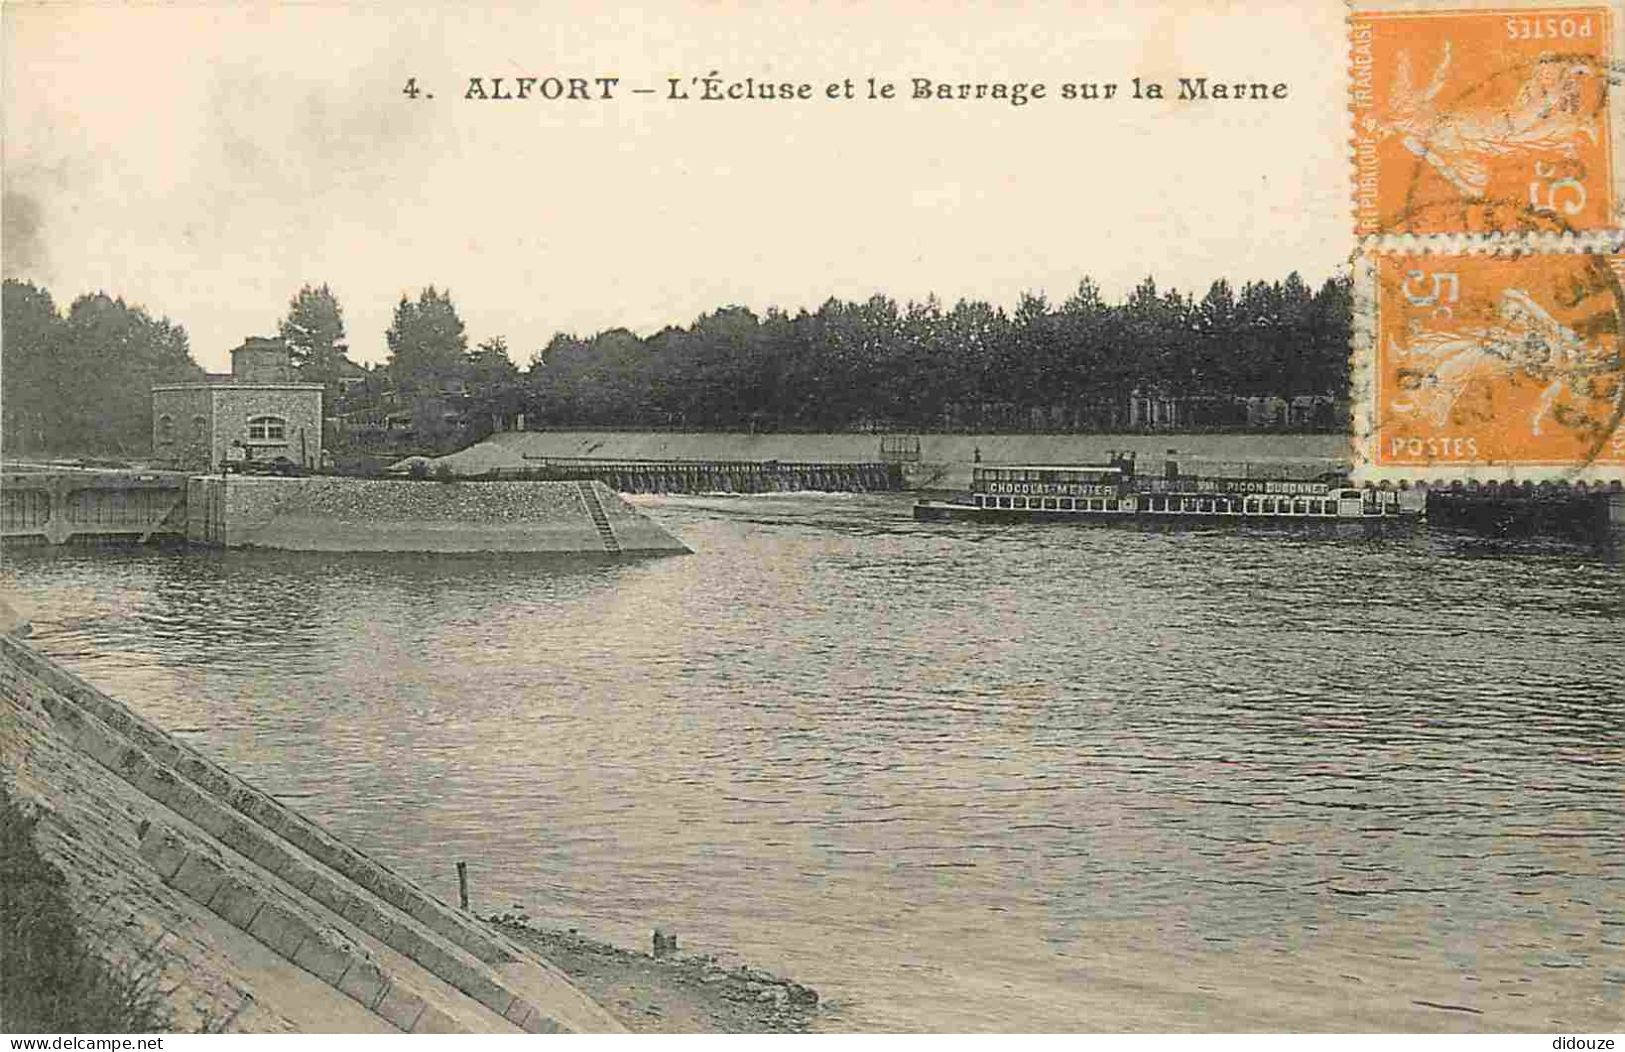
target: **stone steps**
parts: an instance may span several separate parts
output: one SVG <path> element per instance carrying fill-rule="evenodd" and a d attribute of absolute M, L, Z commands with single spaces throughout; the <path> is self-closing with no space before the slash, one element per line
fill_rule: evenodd
<path fill-rule="evenodd" d="M 594 483 L 590 481 L 582 481 L 577 483 L 581 496 L 602 541 L 605 551 L 614 554 L 619 554 L 622 550 L 618 540 L 610 526 L 606 513 L 594 489 Z"/>
<path fill-rule="evenodd" d="M 460 914 L 267 795 L 231 775 L 130 712 L 127 708 L 10 638 L 0 637 L 4 655 L 53 688 L 39 700 L 62 738 L 182 822 L 154 821 L 141 838 L 140 852 L 168 884 L 394 1025 L 406 1030 L 510 1029 L 541 1033 L 575 1029 L 619 1030 L 619 1024 L 546 965 L 466 915 Z M 510 988 L 499 967 L 544 980 L 535 988 L 561 1002 L 567 1021 Z M 394 977 L 381 972 L 368 956 L 343 949 L 367 943 L 404 966 Z"/>
<path fill-rule="evenodd" d="M 408 983 L 379 967 L 369 955 L 332 930 L 314 925 L 301 911 L 286 905 L 242 871 L 221 862 L 185 835 L 165 825 L 152 825 L 142 834 L 140 852 L 166 883 L 257 940 L 282 957 L 336 989 L 405 1033 L 452 1033 L 464 1030 L 449 1013 L 431 1004 Z"/>
<path fill-rule="evenodd" d="M 144 750 L 159 768 L 170 770 L 191 784 L 296 847 L 316 861 L 355 882 L 484 961 L 492 963 L 511 960 L 518 948 L 392 872 L 281 802 L 240 779 L 146 721 L 100 691 L 21 644 L 0 637 L 0 646 L 80 708 L 130 743 Z"/>

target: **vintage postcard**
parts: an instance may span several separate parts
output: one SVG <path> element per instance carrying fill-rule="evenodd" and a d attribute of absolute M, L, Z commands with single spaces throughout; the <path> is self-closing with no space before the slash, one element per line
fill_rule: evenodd
<path fill-rule="evenodd" d="M 329 1034 L 416 1034 L 428 1048 L 466 1047 L 469 1034 L 1145 1034 L 1118 1043 L 1235 1046 L 1234 1034 L 1385 1033 L 1409 1050 L 1438 1035 L 1518 1034 L 1556 1052 L 1607 1048 L 1625 1024 L 1625 698 L 1618 655 L 1625 622 L 1625 8 L 1620 0 L 895 0 L 448 2 L 6 0 L 0 7 L 0 177 L 0 1028 L 18 1048 L 162 1050 L 170 1034 L 227 1045 Z"/>

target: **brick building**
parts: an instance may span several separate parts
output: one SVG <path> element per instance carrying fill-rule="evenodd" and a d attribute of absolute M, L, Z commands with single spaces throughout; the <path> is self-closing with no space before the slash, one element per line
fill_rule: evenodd
<path fill-rule="evenodd" d="M 173 468 L 204 471 L 220 470 L 234 444 L 240 445 L 253 460 L 268 460 L 282 456 L 310 471 L 321 465 L 323 385 L 297 382 L 286 348 L 280 340 L 252 337 L 232 352 L 232 371 L 228 374 L 209 374 L 205 382 L 155 385 L 152 389 L 154 460 Z"/>

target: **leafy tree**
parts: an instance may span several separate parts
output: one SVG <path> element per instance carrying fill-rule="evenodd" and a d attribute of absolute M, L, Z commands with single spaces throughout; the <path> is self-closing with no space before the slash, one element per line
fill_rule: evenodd
<path fill-rule="evenodd" d="M 687 353 L 693 381 L 686 407 L 688 419 L 707 427 L 739 426 L 748 422 L 756 404 L 755 380 L 759 318 L 746 308 L 733 305 L 702 316 L 691 327 L 689 338 L 680 345 Z"/>
<path fill-rule="evenodd" d="M 1192 363 L 1193 378 L 1197 388 L 1205 393 L 1221 392 L 1232 384 L 1232 372 L 1235 362 L 1232 352 L 1237 338 L 1237 307 L 1234 293 L 1228 281 L 1220 279 L 1213 283 L 1201 302 L 1195 307 L 1194 322 L 1196 333 L 1194 359 Z"/>
<path fill-rule="evenodd" d="M 1117 423 L 1133 383 L 1125 373 L 1119 349 L 1122 341 L 1122 313 L 1105 302 L 1096 283 L 1085 277 L 1054 317 L 1064 357 L 1057 383 L 1057 394 L 1074 405 L 1074 426 L 1111 427 Z"/>
<path fill-rule="evenodd" d="M 585 359 L 586 343 L 574 335 L 560 332 L 555 334 L 545 347 L 533 353 L 525 380 L 527 391 L 527 414 L 540 423 L 555 424 L 580 423 L 572 415 L 577 403 L 576 378 L 573 374 L 575 365 Z"/>
<path fill-rule="evenodd" d="M 1002 371 L 1006 358 L 1005 349 L 1010 337 L 1009 321 L 1003 312 L 982 301 L 960 300 L 944 318 L 944 325 L 940 338 L 946 352 L 957 360 L 951 387 L 966 405 L 964 423 L 973 426 L 1001 426 L 1011 412 L 1010 391 Z"/>
<path fill-rule="evenodd" d="M 469 385 L 477 389 L 486 389 L 515 384 L 520 373 L 509 355 L 505 338 L 499 335 L 488 338 L 467 354 Z"/>
<path fill-rule="evenodd" d="M 493 335 L 468 353 L 467 369 L 470 401 L 465 419 L 465 439 L 471 442 L 480 440 L 502 427 L 524 409 L 525 399 L 519 372 L 509 355 L 505 338 Z"/>
<path fill-rule="evenodd" d="M 1281 283 L 1280 294 L 1282 315 L 1280 324 L 1273 335 L 1272 370 L 1282 390 L 1288 395 L 1306 392 L 1308 380 L 1313 371 L 1309 354 L 1311 331 L 1313 324 L 1313 294 L 1295 270 Z"/>
<path fill-rule="evenodd" d="M 72 303 L 65 317 L 59 314 L 48 291 L 29 284 L 9 280 L 4 283 L 2 363 L 4 382 L 0 387 L 0 413 L 4 416 L 3 441 L 7 451 L 123 454 L 130 455 L 150 452 L 152 423 L 150 387 L 155 384 L 203 379 L 203 370 L 192 360 L 185 330 L 166 318 L 156 320 L 142 308 L 100 293 L 81 296 Z"/>
<path fill-rule="evenodd" d="M 1129 338 L 1137 351 L 1139 380 L 1143 385 L 1163 388 L 1174 394 L 1192 393 L 1190 358 L 1192 328 L 1190 303 L 1176 290 L 1160 292 L 1153 278 L 1147 277 L 1133 292 L 1124 306 Z"/>
<path fill-rule="evenodd" d="M 944 339 L 945 323 L 939 301 L 933 295 L 923 303 L 908 303 L 901 319 L 901 336 L 898 349 L 889 362 L 884 399 L 899 420 L 913 427 L 942 426 L 954 397 L 954 359 Z"/>
<path fill-rule="evenodd" d="M 186 331 L 166 318 L 154 319 L 141 307 L 127 305 L 124 300 L 99 293 L 79 297 L 72 304 L 65 319 L 63 364 L 86 379 L 72 383 L 60 413 L 68 435 L 76 436 L 93 451 L 130 454 L 147 453 L 151 447 L 152 422 L 151 385 L 203 379 L 203 371 L 191 358 Z"/>
<path fill-rule="evenodd" d="M 8 279 L 3 284 L 3 305 L 0 309 L 0 411 L 0 442 L 6 452 L 14 454 L 49 449 L 57 438 L 55 408 L 61 405 L 65 392 L 62 384 L 70 375 L 61 368 L 63 321 L 48 291 L 30 284 Z"/>
<path fill-rule="evenodd" d="M 1279 362 L 1278 334 L 1284 325 L 1280 283 L 1248 282 L 1242 289 L 1236 305 L 1237 330 L 1233 350 L 1236 361 L 1232 374 L 1231 392 L 1252 396 L 1279 395 L 1276 370 Z"/>
<path fill-rule="evenodd" d="M 784 428 L 794 420 L 799 404 L 799 392 L 790 379 L 793 364 L 800 350 L 796 320 L 779 309 L 769 308 L 752 340 L 755 405 L 749 422 L 752 428 Z"/>
<path fill-rule="evenodd" d="M 1018 426 L 1041 428 L 1055 426 L 1062 410 L 1057 397 L 1066 385 L 1062 374 L 1065 358 L 1061 327 L 1057 325 L 1045 296 L 1026 293 L 1022 297 L 1012 318 L 1011 335 L 1006 353 L 1009 359 L 1006 367 L 1014 403 L 1020 406 Z"/>
<path fill-rule="evenodd" d="M 385 336 L 390 353 L 389 368 L 397 386 L 408 393 L 442 390 L 447 382 L 465 377 L 467 343 L 464 326 L 452 303 L 449 291 L 441 292 L 431 286 L 424 289 L 415 302 L 403 296 L 395 311 L 392 323 Z"/>
<path fill-rule="evenodd" d="M 279 322 L 279 333 L 290 353 L 290 361 L 305 381 L 336 385 L 347 350 L 344 340 L 345 332 L 341 307 L 328 285 L 324 283 L 317 289 L 306 283 L 289 302 L 287 316 Z"/>
<path fill-rule="evenodd" d="M 1309 361 L 1301 381 L 1307 390 L 1328 392 L 1339 398 L 1348 398 L 1351 377 L 1348 362 L 1352 313 L 1352 275 L 1344 274 L 1327 280 L 1316 294 L 1308 316 Z"/>

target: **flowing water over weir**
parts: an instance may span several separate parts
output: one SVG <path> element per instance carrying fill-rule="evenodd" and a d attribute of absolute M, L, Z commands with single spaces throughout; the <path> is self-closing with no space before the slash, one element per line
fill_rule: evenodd
<path fill-rule="evenodd" d="M 485 915 L 520 905 L 538 921 L 646 947 L 652 927 L 677 933 L 685 949 L 728 951 L 821 991 L 824 1027 L 928 1030 L 1620 1030 L 1625 993 L 1625 704 L 1617 657 L 1625 609 L 1625 569 L 1609 551 L 1551 541 L 1504 543 L 1438 531 L 1366 540 L 1243 530 L 1184 531 L 915 524 L 902 494 L 637 497 L 694 555 L 615 561 L 598 556 L 415 556 L 36 548 L 8 552 L 0 577 L 35 621 L 33 645 L 449 902 L 458 891 L 451 859 L 468 859 L 473 908 Z"/>

